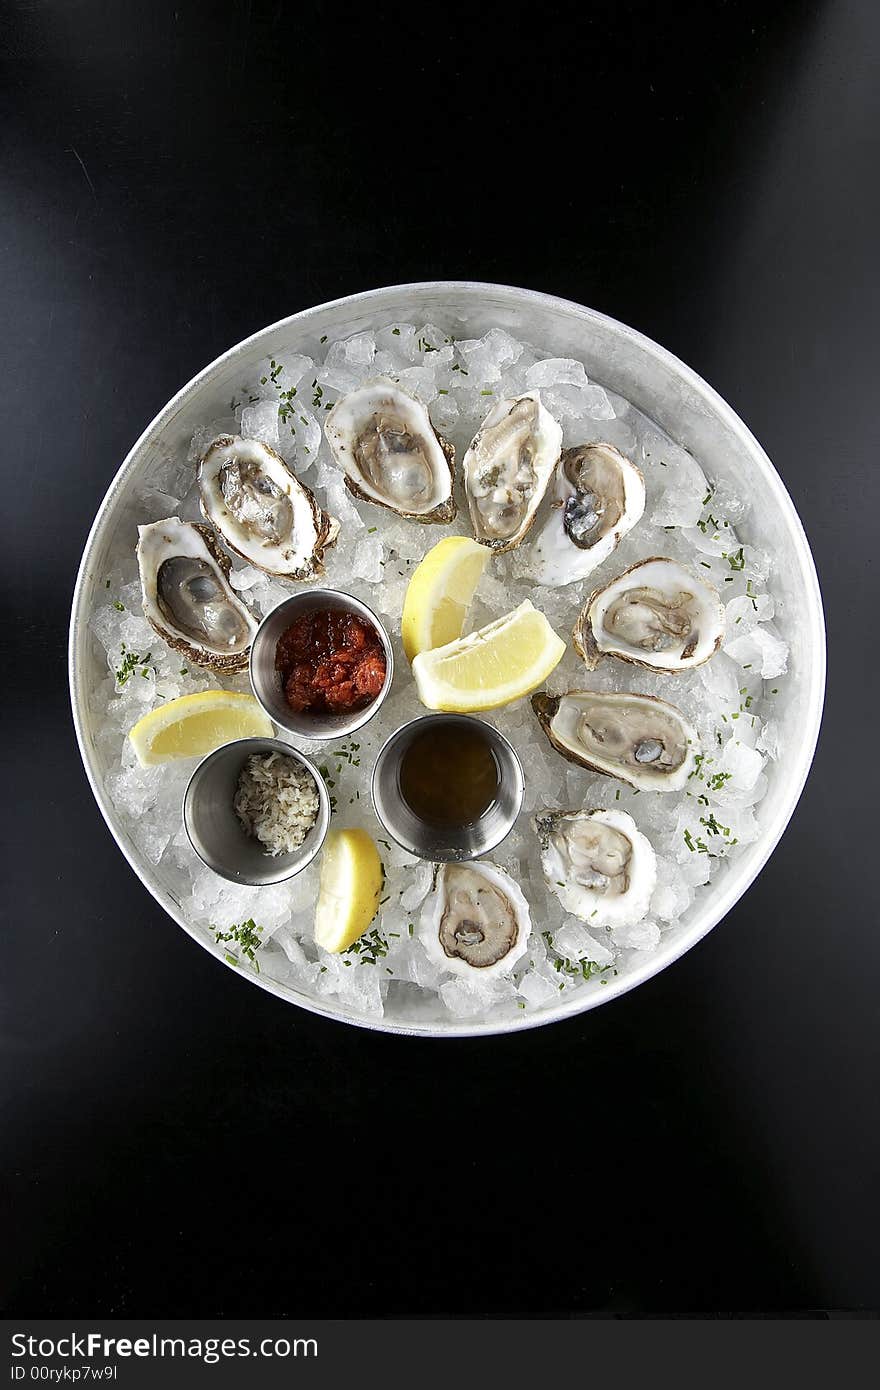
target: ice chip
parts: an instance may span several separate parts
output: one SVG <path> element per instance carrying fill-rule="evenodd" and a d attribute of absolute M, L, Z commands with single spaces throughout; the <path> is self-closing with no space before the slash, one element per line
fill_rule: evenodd
<path fill-rule="evenodd" d="M 359 541 L 354 555 L 351 573 L 353 578 L 362 579 L 369 583 L 377 583 L 382 579 L 383 571 L 384 548 L 380 535 L 368 535 Z"/>
<path fill-rule="evenodd" d="M 259 440 L 274 448 L 279 444 L 278 419 L 278 401 L 272 400 L 261 400 L 253 404 L 246 405 L 241 412 L 240 432 L 243 437 Z"/>
<path fill-rule="evenodd" d="M 106 786 L 112 801 L 131 819 L 137 821 L 154 805 L 158 794 L 158 786 L 155 779 L 149 777 L 150 770 L 134 766 L 115 771 L 108 776 Z"/>
<path fill-rule="evenodd" d="M 400 900 L 400 906 L 406 912 L 413 910 L 424 900 L 431 886 L 433 869 L 431 864 L 420 862 L 413 871 L 408 885 L 401 895 Z"/>
<path fill-rule="evenodd" d="M 321 447 L 323 437 L 322 428 L 312 411 L 303 404 L 293 401 L 285 411 L 285 418 L 280 427 L 281 446 L 286 455 L 292 448 L 295 459 L 295 472 L 303 471 L 314 463 Z"/>
<path fill-rule="evenodd" d="M 371 363 L 375 355 L 376 347 L 375 338 L 371 332 L 364 331 L 354 335 L 343 343 L 345 359 L 351 366 L 366 367 Z"/>
<path fill-rule="evenodd" d="M 246 565 L 232 570 L 229 577 L 230 586 L 238 592 L 246 592 L 264 587 L 268 582 L 268 576 L 262 571 L 251 565 Z"/>
<path fill-rule="evenodd" d="M 311 357 L 301 354 L 285 354 L 281 363 L 282 369 L 276 378 L 278 387 L 282 390 L 289 390 L 297 386 L 306 378 L 309 382 L 315 378 L 315 364 Z"/>
<path fill-rule="evenodd" d="M 274 932 L 273 939 L 284 952 L 291 964 L 296 966 L 305 973 L 311 965 L 301 944 L 296 938 L 291 930 L 282 926 Z"/>
<path fill-rule="evenodd" d="M 530 971 L 519 981 L 518 992 L 526 1003 L 536 1008 L 557 999 L 559 994 L 558 986 L 545 976 L 535 971 Z"/>
<path fill-rule="evenodd" d="M 90 621 L 90 627 L 100 643 L 111 656 L 113 665 L 115 665 L 115 654 L 118 649 L 119 640 L 118 633 L 119 625 L 117 612 L 111 606 L 100 606 L 93 611 Z"/>
<path fill-rule="evenodd" d="M 401 370 L 398 377 L 399 385 L 407 392 L 423 404 L 429 404 L 436 398 L 438 391 L 435 374 L 433 367 L 419 365 Z"/>
<path fill-rule="evenodd" d="M 412 324 L 394 323 L 377 331 L 375 337 L 377 349 L 388 354 L 399 363 L 415 361 L 419 354 L 416 329 Z"/>
<path fill-rule="evenodd" d="M 455 427 L 459 420 L 460 414 L 458 404 L 450 394 L 443 394 L 439 392 L 431 404 L 430 416 L 435 429 L 442 433 Z"/>
<path fill-rule="evenodd" d="M 698 668 L 700 680 L 706 691 L 717 698 L 725 706 L 736 706 L 742 674 L 732 660 L 724 653 L 717 653 L 712 659 Z"/>
<path fill-rule="evenodd" d="M 743 636 L 751 631 L 761 622 L 769 621 L 774 616 L 775 604 L 771 595 L 764 593 L 753 597 L 749 594 L 736 596 L 728 602 L 725 609 L 725 630 L 730 641 Z"/>
<path fill-rule="evenodd" d="M 317 370 L 317 383 L 344 394 L 355 389 L 371 375 L 370 368 L 375 351 L 375 340 L 371 334 L 360 334 L 354 339 L 336 341 L 329 346 L 324 362 Z"/>
<path fill-rule="evenodd" d="M 522 346 L 501 329 L 492 329 L 480 339 L 462 340 L 455 344 L 464 370 L 468 373 L 469 385 L 474 387 L 481 383 L 490 383 L 499 381 L 504 371 L 516 361 L 522 350 Z"/>
<path fill-rule="evenodd" d="M 450 1012 L 459 1017 L 473 1017 L 485 1013 L 488 1007 L 504 993 L 512 993 L 512 986 L 501 981 L 496 982 L 475 980 L 461 976 L 456 976 L 441 985 L 439 991 L 440 996 Z"/>
<path fill-rule="evenodd" d="M 771 679 L 785 673 L 787 669 L 788 651 L 788 644 L 765 627 L 756 626 L 751 632 L 726 644 L 725 649 L 728 655 L 744 667 L 748 667 L 766 679 Z"/>
<path fill-rule="evenodd" d="M 651 912 L 664 921 L 677 921 L 687 909 L 690 904 L 691 898 L 690 891 L 685 883 L 680 881 L 670 884 L 658 884 L 654 891 L 650 905 Z"/>
<path fill-rule="evenodd" d="M 612 934 L 615 943 L 618 947 L 633 949 L 640 951 L 649 951 L 655 949 L 660 940 L 660 930 L 657 924 L 647 920 L 627 926 L 619 926 L 615 928 Z"/>
<path fill-rule="evenodd" d="M 757 741 L 757 748 L 766 753 L 772 760 L 777 760 L 780 755 L 780 731 L 778 722 L 772 718 L 763 727 Z"/>
<path fill-rule="evenodd" d="M 579 387 L 587 387 L 588 381 L 585 368 L 580 361 L 561 358 L 546 358 L 532 365 L 526 372 L 526 382 L 529 389 L 552 387 L 559 385 L 569 385 Z"/>
<path fill-rule="evenodd" d="M 341 1000 L 349 1005 L 357 1011 L 370 1015 L 381 1015 L 383 1011 L 381 992 L 382 978 L 388 979 L 381 967 L 367 964 L 362 966 L 356 956 L 348 969 L 343 965 L 338 978 L 338 994 Z"/>
<path fill-rule="evenodd" d="M 581 393 L 584 406 L 582 413 L 586 416 L 597 421 L 609 421 L 615 418 L 614 408 L 605 390 L 595 383 L 591 383 Z"/>
<path fill-rule="evenodd" d="M 612 953 L 579 924 L 569 919 L 564 926 L 553 934 L 553 947 L 560 955 L 574 962 L 585 960 L 591 961 L 600 966 L 610 964 L 613 959 Z"/>
<path fill-rule="evenodd" d="M 240 432 L 236 427 L 234 417 L 230 415 L 218 418 L 206 424 L 196 431 L 192 438 L 186 460 L 191 464 L 197 463 L 203 456 L 211 442 L 219 436 Z M 188 490 L 185 479 L 181 477 L 179 483 L 175 484 L 170 479 L 162 484 L 164 490 L 184 497 Z M 195 483 L 195 473 L 191 468 L 188 472 L 188 480 L 191 485 Z M 178 462 L 177 468 L 182 468 Z"/>
<path fill-rule="evenodd" d="M 326 506 L 329 513 L 338 519 L 346 533 L 343 541 L 350 541 L 352 532 L 365 528 L 365 523 L 344 484 L 341 475 L 338 471 L 326 489 Z M 344 551 L 338 541 L 335 560 L 340 560 Z"/>
<path fill-rule="evenodd" d="M 696 460 L 685 450 L 674 445 L 666 445 L 662 450 L 662 457 L 656 461 L 659 466 L 664 464 L 663 481 L 663 490 L 659 501 L 653 510 L 651 519 L 655 525 L 666 526 L 695 527 L 702 514 L 704 503 L 708 490 L 706 477 Z"/>
<path fill-rule="evenodd" d="M 711 770 L 713 774 L 727 774 L 730 780 L 725 782 L 725 791 L 732 790 L 748 791 L 753 787 L 763 767 L 764 760 L 760 752 L 746 745 L 733 736 L 725 745 L 720 756 Z"/>

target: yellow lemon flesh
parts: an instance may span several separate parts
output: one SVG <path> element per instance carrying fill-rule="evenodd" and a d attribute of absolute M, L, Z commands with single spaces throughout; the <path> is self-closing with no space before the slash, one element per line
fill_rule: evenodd
<path fill-rule="evenodd" d="M 423 652 L 415 657 L 413 667 L 419 698 L 429 709 L 459 712 L 481 711 L 506 704 L 527 694 L 545 681 L 565 653 L 565 643 L 553 630 L 545 617 L 528 600 L 510 613 L 472 633 L 437 649 Z"/>
<path fill-rule="evenodd" d="M 378 910 L 383 880 L 382 865 L 377 847 L 367 831 L 355 828 L 331 830 L 327 835 L 322 853 L 319 892 L 316 908 L 314 934 L 316 943 L 328 952 L 337 953 L 348 948 L 366 931 Z"/>
<path fill-rule="evenodd" d="M 467 610 L 489 556 L 488 549 L 468 537 L 452 536 L 440 541 L 427 553 L 413 573 L 408 586 L 403 608 L 401 630 L 405 652 L 410 662 L 419 653 L 450 643 L 461 636 Z"/>
<path fill-rule="evenodd" d="M 249 737 L 272 737 L 274 730 L 271 721 L 251 695 L 221 690 L 210 690 L 185 695 L 158 707 L 142 717 L 130 731 L 129 737 L 141 765 L 145 767 L 157 765 L 176 759 L 202 756 L 233 740 Z"/>

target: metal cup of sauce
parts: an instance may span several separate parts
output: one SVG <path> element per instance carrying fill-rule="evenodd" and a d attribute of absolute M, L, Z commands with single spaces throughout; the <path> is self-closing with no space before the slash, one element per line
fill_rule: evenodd
<path fill-rule="evenodd" d="M 183 822 L 190 844 L 206 866 L 229 881 L 260 887 L 282 882 L 304 871 L 321 849 L 329 827 L 331 812 L 328 790 L 317 767 L 303 754 L 291 745 L 274 739 L 254 737 L 223 744 L 201 760 L 189 781 L 183 801 Z M 299 848 L 276 856 L 268 854 L 258 840 L 248 834 L 234 810 L 234 801 L 239 777 L 246 762 L 252 754 L 279 752 L 295 761 L 310 774 L 317 790 L 319 805 L 317 819 Z"/>
<path fill-rule="evenodd" d="M 255 697 L 274 723 L 292 734 L 311 739 L 337 739 L 353 733 L 372 718 L 388 694 L 393 679 L 393 653 L 388 635 L 380 621 L 368 606 L 352 596 L 337 590 L 322 588 L 305 590 L 281 602 L 263 620 L 252 642 L 250 658 L 250 678 Z M 340 712 L 309 708 L 294 710 L 286 697 L 283 679 L 276 660 L 280 643 L 290 629 L 304 616 L 323 612 L 350 614 L 375 630 L 385 661 L 385 676 L 380 690 L 364 706 Z"/>
<path fill-rule="evenodd" d="M 375 813 L 391 837 L 409 852 L 427 861 L 443 862 L 473 859 L 494 849 L 512 829 L 522 804 L 524 785 L 522 766 L 511 744 L 492 725 L 468 715 L 436 714 L 418 718 L 398 729 L 381 748 L 372 774 L 371 791 Z"/>

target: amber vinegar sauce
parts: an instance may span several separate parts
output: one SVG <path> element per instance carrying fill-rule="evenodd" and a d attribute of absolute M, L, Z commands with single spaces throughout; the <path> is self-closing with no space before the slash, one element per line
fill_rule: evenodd
<path fill-rule="evenodd" d="M 500 783 L 499 764 L 488 740 L 479 729 L 458 724 L 443 726 L 432 725 L 416 733 L 401 757 L 398 772 L 398 788 L 401 798 L 417 818 L 439 829 L 470 826 L 479 820 L 495 803 Z"/>

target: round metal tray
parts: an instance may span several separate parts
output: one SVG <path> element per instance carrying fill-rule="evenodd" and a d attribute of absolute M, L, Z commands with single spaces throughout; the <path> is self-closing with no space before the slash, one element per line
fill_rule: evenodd
<path fill-rule="evenodd" d="M 331 999 L 318 999 L 272 979 L 267 972 L 246 977 L 268 991 L 323 1016 L 390 1032 L 439 1036 L 469 1036 L 531 1028 L 604 1004 L 665 968 L 715 926 L 754 880 L 784 831 L 808 775 L 820 724 L 825 683 L 825 635 L 820 591 L 810 549 L 792 501 L 764 451 L 732 409 L 701 378 L 667 351 L 627 326 L 575 303 L 517 288 L 469 282 L 429 282 L 374 290 L 321 305 L 277 322 L 230 349 L 188 383 L 155 418 L 129 452 L 103 500 L 86 543 L 74 593 L 69 644 L 69 672 L 74 723 L 85 768 L 96 799 L 113 836 L 135 872 L 167 913 L 222 963 L 223 952 L 206 929 L 186 919 L 163 877 L 162 866 L 151 865 L 133 844 L 104 787 L 106 772 L 92 734 L 100 714 L 93 696 L 106 664 L 87 623 L 117 528 L 136 535 L 132 493 L 163 457 L 185 454 L 194 431 L 223 412 L 237 385 L 265 359 L 295 352 L 317 355 L 323 335 L 341 337 L 398 321 L 433 322 L 452 335 L 475 337 L 497 325 L 554 353 L 583 360 L 589 377 L 623 395 L 696 456 L 710 477 L 727 480 L 753 504 L 744 537 L 774 555 L 773 591 L 777 599 L 777 625 L 790 646 L 789 675 L 779 688 L 774 711 L 780 729 L 781 757 L 767 766 L 768 791 L 759 808 L 760 836 L 733 860 L 725 862 L 710 886 L 640 965 L 623 971 L 601 989 L 572 992 L 551 1005 L 510 1019 L 456 1020 L 429 996 L 381 1019 L 360 1015 Z"/>

